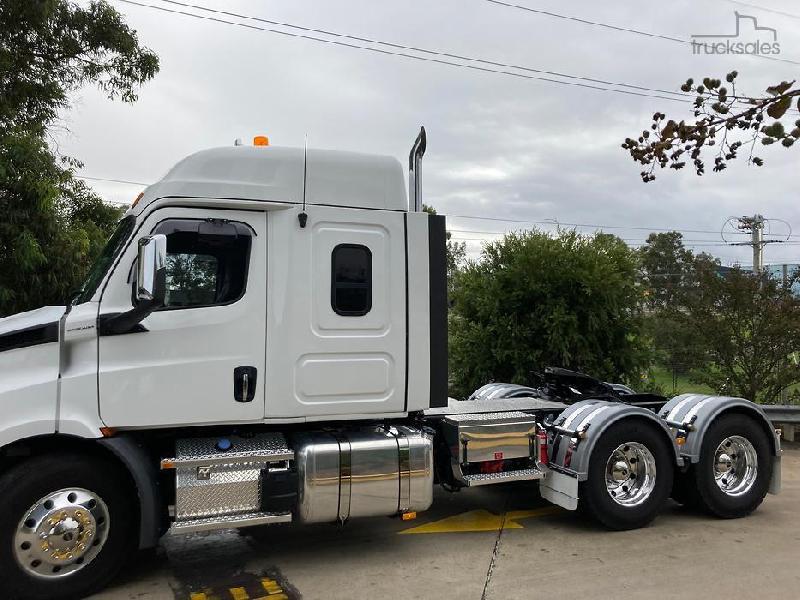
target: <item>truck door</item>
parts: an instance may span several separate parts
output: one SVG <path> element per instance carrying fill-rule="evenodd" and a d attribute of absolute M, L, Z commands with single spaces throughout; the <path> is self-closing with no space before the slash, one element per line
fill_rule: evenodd
<path fill-rule="evenodd" d="M 110 276 L 100 302 L 99 373 L 100 416 L 107 426 L 163 426 L 258 421 L 263 420 L 266 280 L 266 214 L 259 212 L 168 207 L 154 210 L 140 225 Z M 102 335 L 103 317 L 131 309 L 137 242 L 140 237 L 160 233 L 167 236 L 167 303 L 125 334 Z"/>
<path fill-rule="evenodd" d="M 307 227 L 298 227 L 297 210 L 275 211 L 269 217 L 270 254 L 268 318 L 266 418 L 354 418 L 405 412 L 406 400 L 406 281 L 404 212 L 315 206 L 309 207 Z"/>

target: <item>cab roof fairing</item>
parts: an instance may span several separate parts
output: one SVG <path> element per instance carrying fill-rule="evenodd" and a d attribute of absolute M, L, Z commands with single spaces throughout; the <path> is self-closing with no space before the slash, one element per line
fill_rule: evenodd
<path fill-rule="evenodd" d="M 232 146 L 199 151 L 181 160 L 159 181 L 146 188 L 140 201 L 128 212 L 138 216 L 157 199 L 170 197 L 245 200 L 297 204 L 303 204 L 304 150 L 299 148 Z M 353 208 L 406 211 L 408 207 L 403 167 L 395 157 L 372 155 L 341 151 L 308 149 L 305 180 L 306 205 L 326 205 Z"/>

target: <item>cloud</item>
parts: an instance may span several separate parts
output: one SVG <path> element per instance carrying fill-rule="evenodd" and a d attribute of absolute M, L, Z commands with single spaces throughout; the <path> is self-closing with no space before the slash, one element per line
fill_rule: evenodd
<path fill-rule="evenodd" d="M 115 2 L 143 40 L 161 56 L 162 72 L 142 89 L 139 102 L 130 106 L 105 100 L 100 93 L 88 89 L 79 94 L 75 108 L 64 116 L 72 132 L 61 140 L 61 150 L 84 160 L 86 175 L 152 182 L 187 153 L 264 133 L 277 145 L 301 145 L 307 133 L 312 146 L 391 154 L 404 162 L 419 125 L 424 123 L 430 135 L 423 194 L 441 213 L 534 221 L 549 220 L 596 225 L 693 229 L 710 232 L 685 236 L 694 240 L 720 241 L 717 232 L 727 216 L 759 212 L 800 225 L 800 209 L 794 195 L 797 154 L 777 148 L 763 154 L 768 164 L 759 170 L 737 163 L 728 172 L 696 178 L 690 171 L 663 173 L 655 183 L 641 184 L 638 168 L 619 146 L 622 140 L 647 126 L 654 111 L 690 118 L 688 104 L 513 77 L 231 26 Z M 745 57 L 692 56 L 691 47 L 583 23 L 510 9 L 483 0 L 389 3 L 359 1 L 283 3 L 238 1 L 226 3 L 227 11 L 339 33 L 547 71 L 673 91 L 689 76 L 722 75 L 736 67 L 746 88 L 756 92 L 781 79 L 794 79 L 799 66 Z M 637 3 L 561 2 L 543 0 L 529 6 L 600 22 L 687 39 L 693 33 L 726 29 L 735 7 L 723 2 Z M 761 12 L 759 23 L 777 28 L 784 57 L 800 60 L 800 22 Z M 450 218 L 450 228 L 468 231 L 505 231 L 525 224 Z M 747 248 L 697 246 L 728 260 L 749 261 Z M 778 248 L 768 247 L 767 258 L 800 260 L 793 246 Z M 126 197 L 124 186 L 96 183 L 97 190 L 112 199 Z M 634 229 L 609 229 L 635 244 L 645 238 L 648 232 Z M 462 237 L 494 237 L 486 234 L 457 233 Z M 197 0 L 194 4 L 212 6 L 209 0 Z"/>

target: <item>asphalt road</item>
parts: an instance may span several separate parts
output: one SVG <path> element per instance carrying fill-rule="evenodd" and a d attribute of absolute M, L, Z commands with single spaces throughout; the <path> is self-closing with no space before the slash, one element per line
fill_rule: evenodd
<path fill-rule="evenodd" d="M 671 597 L 689 598 L 794 597 L 800 586 L 800 444 L 786 445 L 783 460 L 783 493 L 767 497 L 761 507 L 749 518 L 725 521 L 692 512 L 672 503 L 649 528 L 628 532 L 607 532 L 573 514 L 550 506 L 537 498 L 535 485 L 489 487 L 452 494 L 438 490 L 433 508 L 410 523 L 388 518 L 355 520 L 346 526 L 276 526 L 272 528 L 165 537 L 157 552 L 134 558 L 130 567 L 107 591 L 94 597 L 99 600 L 240 600 L 260 598 L 322 600 L 365 598 L 507 599 L 524 598 L 638 598 Z"/>

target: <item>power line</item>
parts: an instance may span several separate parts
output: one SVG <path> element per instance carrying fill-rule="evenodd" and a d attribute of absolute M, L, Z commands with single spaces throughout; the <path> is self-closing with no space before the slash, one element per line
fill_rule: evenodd
<path fill-rule="evenodd" d="M 779 15 L 795 19 L 800 19 L 800 15 L 790 13 L 762 6 L 744 2 L 737 0 L 722 0 L 724 1 L 741 6 Z"/>
<path fill-rule="evenodd" d="M 515 230 L 498 231 L 478 230 L 474 230 L 447 228 L 447 231 L 452 234 L 464 234 L 491 235 L 500 236 L 512 233 L 517 233 L 524 230 L 515 229 Z M 704 239 L 682 238 L 681 242 L 685 245 L 697 243 L 713 243 L 722 246 L 727 244 L 718 242 L 718 240 L 705 238 Z M 647 243 L 647 238 L 620 238 L 627 242 Z M 454 235 L 455 238 L 461 238 L 463 235 Z M 469 238 L 473 240 L 478 238 Z M 792 242 L 795 243 L 800 243 L 800 242 Z"/>
<path fill-rule="evenodd" d="M 688 248 L 705 247 L 727 247 L 731 245 L 721 242 L 715 242 L 711 240 L 698 240 L 696 241 L 686 240 L 683 246 Z M 475 237 L 471 237 L 468 235 L 452 235 L 451 239 L 458 241 L 478 241 L 489 242 L 496 241 L 497 238 Z M 647 244 L 647 240 L 638 239 L 618 238 L 622 241 L 631 246 L 643 246 Z M 496 236 L 502 236 L 507 235 L 503 232 L 491 232 Z M 787 245 L 800 245 L 800 242 L 786 242 Z M 452 234 L 454 230 L 448 230 Z"/>
<path fill-rule="evenodd" d="M 679 227 L 668 228 L 660 227 L 634 226 L 614 225 L 579 223 L 574 223 L 559 221 L 554 219 L 542 221 L 513 219 L 467 215 L 447 214 L 447 218 L 455 218 L 526 224 L 543 224 L 561 226 L 602 229 L 616 229 L 637 230 L 653 232 L 671 232 L 676 231 L 682 233 L 702 233 L 719 235 L 719 231 L 711 230 L 688 229 Z"/>
<path fill-rule="evenodd" d="M 560 221 L 555 219 L 547 220 L 531 220 L 509 219 L 471 215 L 446 214 L 446 218 L 464 219 L 530 225 L 548 225 L 584 228 L 592 228 L 598 230 L 612 229 L 623 230 L 658 232 L 699 233 L 719 235 L 719 231 L 691 229 L 685 229 L 680 227 L 666 228 L 662 227 L 634 226 L 599 224 L 575 223 Z M 146 187 L 151 184 L 136 181 L 112 178 L 105 178 L 75 174 L 76 178 L 92 181 L 115 183 Z M 459 229 L 447 229 L 452 233 L 484 234 L 489 235 L 504 235 L 510 232 L 504 231 L 470 230 Z M 712 240 L 703 240 L 683 239 L 684 245 L 691 245 L 691 242 L 704 242 Z M 750 235 L 745 232 L 726 232 L 730 235 Z M 464 238 L 457 236 L 452 237 L 459 239 L 481 240 L 483 238 Z M 790 234 L 786 238 L 800 237 L 800 234 Z M 128 202 L 110 201 L 117 204 L 124 205 Z M 721 246 L 730 244 L 725 243 L 721 244 L 713 244 Z M 800 243 L 787 241 L 786 244 Z M 642 243 L 648 241 L 643 239 Z"/>
<path fill-rule="evenodd" d="M 109 178 L 104 178 L 81 175 L 74 175 L 74 177 L 85 180 L 102 182 L 106 182 L 123 184 L 139 186 L 143 186 L 145 187 L 151 184 L 139 182 Z"/>
<path fill-rule="evenodd" d="M 446 214 L 446 218 L 451 218 L 533 225 L 549 225 L 599 229 L 597 230 L 610 229 L 633 230 L 653 232 L 704 233 L 718 235 L 719 231 L 675 228 L 597 224 L 585 224 L 565 222 L 556 220 L 531 220 L 509 219 L 471 215 Z M 143 182 L 113 178 L 106 178 L 75 174 L 76 178 L 92 181 L 115 183 L 146 187 L 152 184 Z M 447 229 L 453 233 L 464 233 L 498 235 L 504 235 L 509 232 L 503 231 L 469 230 L 460 229 Z M 729 235 L 750 235 L 743 232 L 728 232 Z M 684 239 L 683 242 L 694 241 L 707 241 L 705 240 L 690 240 Z M 790 234 L 790 237 L 800 237 L 800 234 Z M 120 204 L 128 204 L 125 202 L 114 202 Z"/>
<path fill-rule="evenodd" d="M 448 228 L 447 231 L 451 234 L 451 238 L 457 240 L 487 241 L 491 241 L 491 238 L 479 237 L 470 237 L 470 235 L 485 235 L 497 237 L 515 233 L 522 233 L 518 230 L 501 232 L 495 231 L 481 231 L 452 229 Z M 724 247 L 734 245 L 749 245 L 749 242 L 740 244 L 734 244 L 718 241 L 711 239 L 681 239 L 682 245 L 686 247 Z M 627 238 L 617 236 L 623 241 L 630 244 L 639 245 L 646 245 L 649 240 L 641 238 Z M 800 241 L 783 241 L 782 243 L 789 246 L 800 245 Z"/>
<path fill-rule="evenodd" d="M 514 9 L 538 15 L 576 22 L 595 27 L 599 27 L 620 33 L 626 33 L 654 39 L 659 39 L 691 46 L 691 40 L 619 26 L 607 23 L 601 22 L 534 8 L 524 5 L 498 0 L 481 0 L 496 6 Z M 800 61 L 796 61 L 775 56 L 754 54 L 753 57 L 796 65 L 800 65 Z M 794 15 L 732 0 L 725 0 L 733 3 L 758 9 L 789 17 L 800 18 Z"/>
<path fill-rule="evenodd" d="M 646 32 L 630 28 L 616 26 L 606 23 L 593 21 L 569 15 L 566 15 L 534 8 L 528 6 L 505 2 L 498 0 L 482 0 L 484 1 L 499 6 L 516 9 L 532 13 L 561 19 L 568 20 L 621 32 L 634 34 L 651 38 L 655 38 L 670 41 L 685 43 L 689 41 L 678 38 Z"/>
<path fill-rule="evenodd" d="M 145 187 L 149 185 L 145 183 L 109 178 L 104 178 L 82 175 L 74 174 L 73 176 L 78 179 L 90 181 L 101 182 L 115 183 L 128 185 Z M 119 206 L 129 206 L 131 202 L 107 199 L 103 199 L 106 203 Z"/>
<path fill-rule="evenodd" d="M 644 97 L 648 97 L 691 104 L 694 97 L 688 93 L 670 91 L 622 82 L 617 82 L 484 59 L 400 44 L 292 24 L 180 2 L 176 0 L 160 0 L 166 3 L 184 8 L 200 10 L 218 15 L 253 21 L 300 31 L 304 33 L 292 33 L 276 29 L 178 10 L 131 0 L 114 0 L 123 3 L 213 22 L 318 42 L 409 59 L 440 64 L 451 67 L 478 71 L 554 84 L 569 85 L 601 91 Z M 357 43 L 344 42 L 339 39 L 327 39 L 308 34 L 316 33 L 326 36 L 377 45 L 390 49 L 386 50 Z M 436 57 L 443 57 L 463 62 L 455 62 Z M 514 69 L 525 73 L 505 70 Z M 554 79 L 545 75 L 562 78 Z"/>

